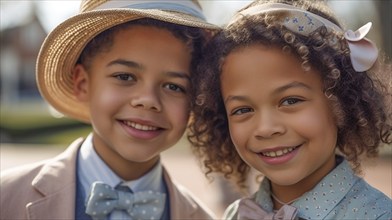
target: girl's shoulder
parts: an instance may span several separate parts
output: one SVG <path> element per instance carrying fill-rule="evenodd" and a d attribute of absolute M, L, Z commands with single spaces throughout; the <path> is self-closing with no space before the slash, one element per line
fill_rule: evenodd
<path fill-rule="evenodd" d="M 340 209 L 346 213 L 356 216 L 363 216 L 364 218 L 375 219 L 392 219 L 392 200 L 386 195 L 377 189 L 367 183 L 364 179 L 360 178 L 356 183 L 345 196 L 340 205 Z"/>
<path fill-rule="evenodd" d="M 375 188 L 370 185 L 362 178 L 356 175 L 349 165 L 347 161 L 343 160 L 340 164 L 325 177 L 310 191 L 304 194 L 300 200 L 294 203 L 296 207 L 300 209 L 300 216 L 306 219 L 376 219 L 385 216 L 390 216 L 391 212 L 392 202 L 390 198 Z"/>

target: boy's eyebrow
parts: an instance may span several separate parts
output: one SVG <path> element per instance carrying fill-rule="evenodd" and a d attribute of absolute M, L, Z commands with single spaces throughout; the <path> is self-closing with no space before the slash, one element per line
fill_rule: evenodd
<path fill-rule="evenodd" d="M 178 72 L 170 71 L 166 73 L 168 76 L 178 78 L 182 78 L 190 81 L 190 76 L 187 74 L 183 72 Z"/>
<path fill-rule="evenodd" d="M 301 87 L 299 88 L 304 88 L 308 90 L 312 90 L 312 88 L 306 84 L 301 82 L 293 81 L 295 82 L 292 82 L 283 86 L 279 87 L 273 91 L 273 94 L 277 94 L 282 92 L 288 89 L 292 88 Z M 246 101 L 247 99 L 247 97 L 245 96 L 228 96 L 224 101 L 224 103 L 227 103 L 229 101 L 235 101 L 233 100 L 242 101 Z"/>
<path fill-rule="evenodd" d="M 117 65 L 115 64 L 117 64 L 140 69 L 144 69 L 144 66 L 136 62 L 128 60 L 121 59 L 117 59 L 108 63 L 107 66 Z M 183 72 L 169 71 L 165 74 L 171 77 L 182 78 L 186 79 L 190 81 L 190 77 L 187 73 Z"/>
<path fill-rule="evenodd" d="M 143 69 L 143 66 L 136 62 L 122 59 L 117 59 L 112 61 L 107 64 L 108 67 L 114 65 L 118 64 L 123 65 L 128 67 L 139 68 L 139 69 Z"/>

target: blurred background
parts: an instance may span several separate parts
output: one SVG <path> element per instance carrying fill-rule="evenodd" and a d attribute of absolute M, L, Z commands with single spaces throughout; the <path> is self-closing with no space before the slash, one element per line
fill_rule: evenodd
<path fill-rule="evenodd" d="M 0 142 L 1 170 L 15 166 L 51 157 L 62 151 L 77 137 L 85 136 L 91 131 L 89 126 L 64 117 L 49 106 L 45 102 L 40 96 L 35 80 L 35 63 L 40 47 L 46 36 L 56 25 L 78 12 L 80 1 L 76 0 L 61 1 L 57 0 L 33 0 L 29 1 L 15 0 L 0 0 L 0 97 Z M 181 183 L 190 189 L 220 216 L 225 206 L 241 195 L 217 175 L 215 182 L 210 182 L 203 176 L 198 163 L 191 153 L 187 142 L 183 139 L 180 143 L 163 154 L 163 161 L 173 176 Z M 356 30 L 369 21 L 373 21 L 373 28 L 367 37 L 373 40 L 377 45 L 388 57 L 392 57 L 391 32 L 392 17 L 391 13 L 392 5 L 392 0 L 329 0 L 328 3 L 347 29 Z M 371 184 L 391 197 L 392 186 L 391 147 L 382 149 L 380 158 L 366 163 L 365 177 Z M 209 22 L 222 26 L 229 20 L 235 11 L 251 2 L 247 0 L 201 0 L 200 2 Z M 255 190 L 256 183 L 250 182 L 249 194 Z"/>

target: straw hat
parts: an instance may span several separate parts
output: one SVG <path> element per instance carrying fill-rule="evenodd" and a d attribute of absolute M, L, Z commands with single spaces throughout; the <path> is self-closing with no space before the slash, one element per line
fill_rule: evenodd
<path fill-rule="evenodd" d="M 80 13 L 68 19 L 59 25 L 48 35 L 43 44 L 39 53 L 36 68 L 36 74 L 38 87 L 42 96 L 58 111 L 67 116 L 89 123 L 89 111 L 86 106 L 79 102 L 74 95 L 72 77 L 72 70 L 76 63 L 82 51 L 88 42 L 103 31 L 117 25 L 133 20 L 143 18 L 150 18 L 186 26 L 197 27 L 209 30 L 215 30 L 219 28 L 212 24 L 207 23 L 205 19 L 198 1 L 184 0 L 120 0 L 82 0 L 80 8 Z"/>

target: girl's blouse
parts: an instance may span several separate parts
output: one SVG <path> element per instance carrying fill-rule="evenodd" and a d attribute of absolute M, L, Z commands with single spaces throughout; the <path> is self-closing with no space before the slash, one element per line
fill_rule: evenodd
<path fill-rule="evenodd" d="M 368 184 L 361 178 L 355 175 L 347 161 L 342 156 L 337 156 L 338 165 L 311 190 L 307 192 L 291 205 L 298 209 L 298 217 L 302 219 L 388 219 L 392 219 L 392 200 L 381 192 Z M 259 189 L 251 198 L 254 201 L 263 209 L 268 212 L 273 212 L 273 204 L 271 199 L 270 184 L 268 179 L 264 178 Z M 224 216 L 225 219 L 237 219 L 239 199 L 226 209 Z"/>

